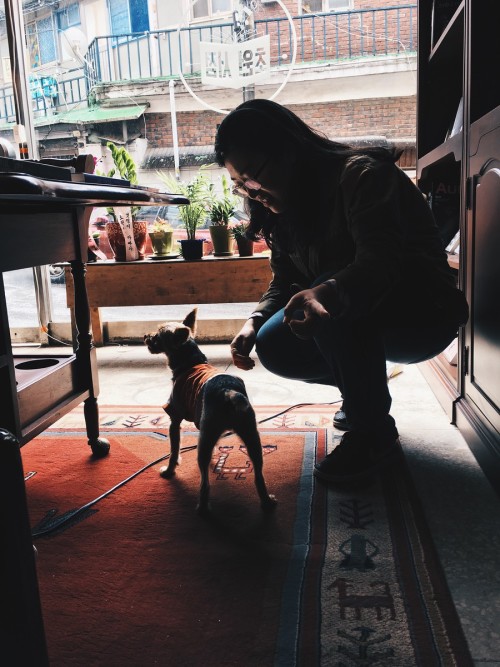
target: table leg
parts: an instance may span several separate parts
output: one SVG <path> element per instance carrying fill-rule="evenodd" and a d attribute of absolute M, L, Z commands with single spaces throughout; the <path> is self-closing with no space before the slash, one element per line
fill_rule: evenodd
<path fill-rule="evenodd" d="M 96 347 L 100 347 L 104 345 L 103 325 L 101 320 L 100 307 L 93 307 L 90 309 L 93 339 L 94 343 Z"/>
<path fill-rule="evenodd" d="M 84 263 L 80 261 L 72 261 L 71 267 L 74 284 L 74 291 L 76 338 L 76 348 L 75 352 L 79 371 L 84 387 L 90 388 L 90 396 L 84 403 L 84 414 L 87 428 L 88 442 L 95 457 L 102 457 L 108 454 L 110 447 L 109 441 L 99 437 L 99 420 L 97 400 L 98 390 L 97 372 L 95 354 L 90 327 L 90 312 L 87 293 L 85 285 L 85 278 L 86 268 Z"/>
<path fill-rule="evenodd" d="M 2 657 L 11 656 L 12 664 L 36 667 L 44 667 L 49 665 L 37 576 L 25 487 L 24 476 L 19 444 L 16 438 L 7 430 L 0 428 L 0 512 L 3 541 L 3 545 L 0 549 L 0 589 L 2 593 L 3 618 L 0 624 L 0 643 Z"/>

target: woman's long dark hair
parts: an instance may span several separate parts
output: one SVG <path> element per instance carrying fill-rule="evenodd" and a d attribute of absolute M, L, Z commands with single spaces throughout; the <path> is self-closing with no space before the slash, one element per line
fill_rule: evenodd
<path fill-rule="evenodd" d="M 378 146 L 358 148 L 330 140 L 324 135 L 313 129 L 287 108 L 270 100 L 254 99 L 243 103 L 227 115 L 218 128 L 215 143 L 216 162 L 221 166 L 232 156 L 258 153 L 272 157 L 278 156 L 282 159 L 288 155 L 293 156 L 295 166 L 290 191 L 295 194 L 286 214 L 274 214 L 257 201 L 247 198 L 246 203 L 251 221 L 248 233 L 249 237 L 263 236 L 269 244 L 276 240 L 276 232 L 281 218 L 286 216 L 286 229 L 291 243 L 300 242 L 302 236 L 310 238 L 316 229 L 328 221 L 324 219 L 331 213 L 331 185 L 333 173 L 341 167 L 347 159 L 359 156 L 380 160 L 395 162 L 401 153 Z"/>

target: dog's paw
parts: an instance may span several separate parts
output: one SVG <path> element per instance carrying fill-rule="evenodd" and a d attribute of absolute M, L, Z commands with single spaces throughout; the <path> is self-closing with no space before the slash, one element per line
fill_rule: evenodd
<path fill-rule="evenodd" d="M 162 466 L 160 469 L 159 473 L 162 478 L 167 479 L 168 479 L 174 476 L 176 471 L 175 470 L 175 466 L 171 468 L 170 466 Z"/>
<path fill-rule="evenodd" d="M 269 495 L 268 497 L 261 502 L 261 506 L 262 510 L 266 511 L 270 511 L 274 510 L 278 502 L 275 496 L 273 495 Z"/>

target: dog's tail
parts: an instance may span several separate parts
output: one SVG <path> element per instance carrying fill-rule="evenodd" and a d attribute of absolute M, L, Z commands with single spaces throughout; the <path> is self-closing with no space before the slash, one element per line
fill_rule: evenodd
<path fill-rule="evenodd" d="M 247 396 L 242 393 L 232 389 L 225 389 L 224 392 L 224 401 L 230 404 L 235 411 L 241 413 L 252 411 L 252 409 Z"/>

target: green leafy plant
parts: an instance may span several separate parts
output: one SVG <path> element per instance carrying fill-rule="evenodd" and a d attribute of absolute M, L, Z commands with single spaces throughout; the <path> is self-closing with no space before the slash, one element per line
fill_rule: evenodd
<path fill-rule="evenodd" d="M 157 233 L 168 231 L 172 231 L 173 229 L 172 225 L 166 220 L 162 218 L 157 217 L 151 225 L 150 232 Z"/>
<path fill-rule="evenodd" d="M 236 209 L 237 198 L 232 194 L 230 186 L 226 176 L 223 174 L 221 179 L 222 185 L 222 196 L 217 196 L 212 186 L 211 190 L 212 196 L 212 200 L 210 205 L 209 216 L 213 225 L 222 225 L 227 226 L 231 217 L 234 213 Z"/>
<path fill-rule="evenodd" d="M 161 172 L 157 172 L 159 177 L 171 193 L 176 193 L 181 194 L 188 198 L 190 203 L 179 207 L 179 216 L 183 223 L 188 239 L 195 239 L 197 230 L 204 222 L 210 209 L 211 202 L 213 197 L 211 185 L 208 180 L 206 175 L 201 171 L 188 183 L 177 181 L 172 175 Z"/>
<path fill-rule="evenodd" d="M 248 229 L 249 225 L 249 221 L 241 221 L 230 228 L 230 232 L 232 236 L 236 239 L 241 238 L 246 238 L 246 233 Z"/>
<path fill-rule="evenodd" d="M 131 185 L 137 185 L 138 181 L 137 170 L 135 162 L 128 151 L 123 147 L 118 147 L 112 142 L 108 141 L 105 145 L 109 148 L 113 160 L 114 166 L 106 175 L 111 178 L 115 176 L 117 171 L 122 179 L 129 181 Z M 141 207 L 133 206 L 131 209 L 132 218 L 134 219 Z M 113 208 L 109 206 L 106 210 L 108 214 L 116 221 L 116 217 Z"/>
<path fill-rule="evenodd" d="M 115 169 L 112 169 L 108 175 L 110 177 L 114 176 L 117 169 L 121 178 L 129 181 L 133 186 L 138 184 L 137 170 L 135 162 L 128 151 L 123 146 L 119 147 L 112 142 L 108 141 L 106 145 L 109 149 L 111 153 L 115 167 Z"/>

